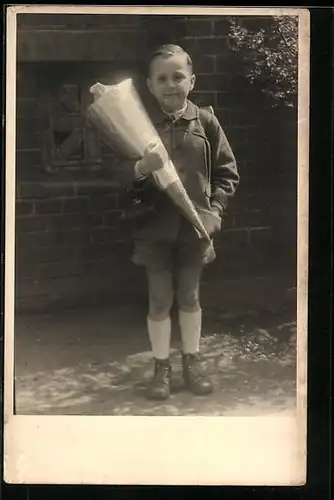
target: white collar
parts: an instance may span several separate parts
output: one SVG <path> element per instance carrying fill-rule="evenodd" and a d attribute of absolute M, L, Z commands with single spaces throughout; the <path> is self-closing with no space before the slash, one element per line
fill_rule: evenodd
<path fill-rule="evenodd" d="M 187 103 L 186 103 L 183 108 L 172 113 L 169 113 L 163 110 L 162 111 L 170 118 L 174 121 L 176 121 L 181 118 L 187 107 Z"/>

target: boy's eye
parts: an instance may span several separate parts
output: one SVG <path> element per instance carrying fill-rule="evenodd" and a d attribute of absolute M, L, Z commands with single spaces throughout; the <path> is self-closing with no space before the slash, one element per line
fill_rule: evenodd
<path fill-rule="evenodd" d="M 171 80 L 178 82 L 182 81 L 185 77 L 183 74 L 175 74 L 171 76 Z M 157 82 L 161 84 L 165 83 L 169 80 L 168 79 L 167 75 L 158 75 L 157 78 Z"/>
<path fill-rule="evenodd" d="M 167 78 L 166 79 L 166 75 L 159 75 L 157 79 L 159 83 L 163 83 L 166 82 Z"/>

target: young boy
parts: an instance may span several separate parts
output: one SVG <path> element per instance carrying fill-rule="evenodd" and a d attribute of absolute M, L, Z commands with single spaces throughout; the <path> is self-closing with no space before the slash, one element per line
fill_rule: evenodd
<path fill-rule="evenodd" d="M 134 230 L 134 246 L 133 263 L 145 267 L 148 281 L 149 301 L 147 325 L 155 366 L 149 398 L 164 399 L 169 398 L 171 373 L 170 354 L 171 326 L 170 312 L 174 299 L 173 275 L 175 270 L 177 279 L 176 295 L 182 344 L 183 375 L 186 388 L 194 394 L 199 395 L 211 393 L 213 389 L 211 381 L 202 374 L 199 355 L 201 332 L 202 312 L 199 299 L 200 276 L 206 263 L 206 248 L 196 234 L 194 229 L 164 192 L 152 187 L 151 194 L 156 211 Z M 187 98 L 196 83 L 190 56 L 180 47 L 175 45 L 164 45 L 154 52 L 149 62 L 147 81 L 148 88 L 158 104 L 149 114 L 192 201 L 199 214 L 208 233 L 212 237 L 221 230 L 221 220 L 229 198 L 234 194 L 239 183 L 239 177 L 234 156 L 224 133 L 216 117 L 205 110 L 201 110 Z M 126 169 L 128 183 L 150 182 L 152 173 L 163 166 L 163 159 L 158 150 L 148 148 L 141 160 Z"/>

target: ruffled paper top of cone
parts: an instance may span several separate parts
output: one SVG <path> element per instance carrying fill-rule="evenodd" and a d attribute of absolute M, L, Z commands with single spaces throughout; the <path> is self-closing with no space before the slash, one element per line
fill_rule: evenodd
<path fill-rule="evenodd" d="M 121 149 L 124 154 L 130 157 L 141 157 L 149 144 L 159 141 L 159 137 L 149 118 L 147 113 L 133 84 L 131 79 L 127 79 L 118 84 L 110 86 L 105 86 L 106 91 L 99 96 L 87 109 L 87 114 L 92 121 L 110 140 L 115 146 Z"/>

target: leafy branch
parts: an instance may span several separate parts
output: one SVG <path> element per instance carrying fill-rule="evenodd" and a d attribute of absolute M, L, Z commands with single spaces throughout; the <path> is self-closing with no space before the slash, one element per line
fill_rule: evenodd
<path fill-rule="evenodd" d="M 290 16 L 274 16 L 270 18 L 229 18 L 230 27 L 229 36 L 229 45 L 231 50 L 239 54 L 243 60 L 243 71 L 247 79 L 252 83 L 256 82 L 261 86 L 264 93 L 271 98 L 274 104 L 282 104 L 295 107 L 298 89 L 298 18 Z"/>

